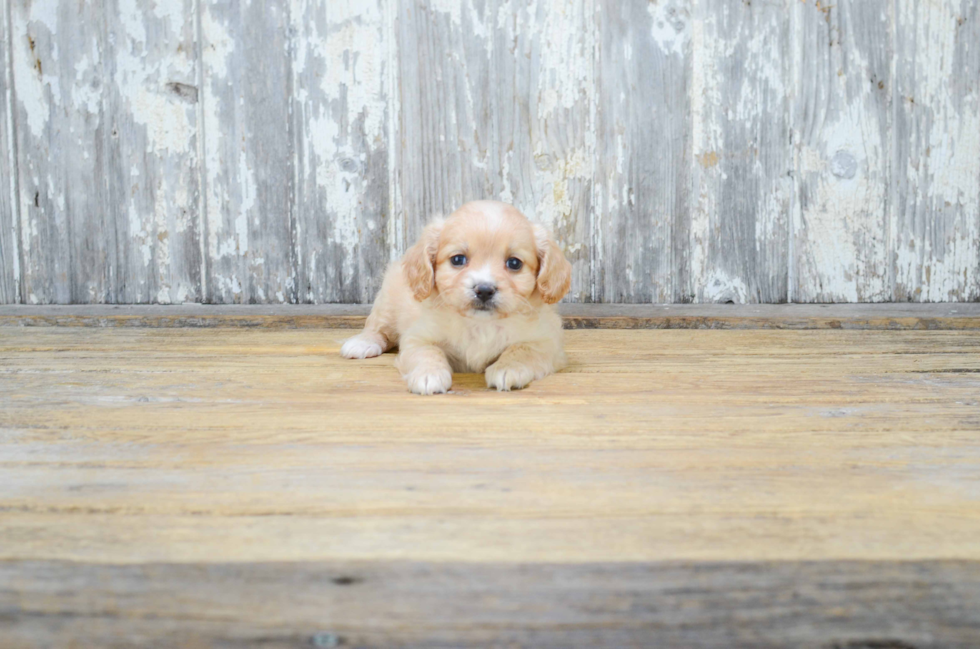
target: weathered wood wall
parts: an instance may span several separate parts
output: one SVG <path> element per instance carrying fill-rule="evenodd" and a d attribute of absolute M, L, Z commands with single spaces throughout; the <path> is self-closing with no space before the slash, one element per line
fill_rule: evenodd
<path fill-rule="evenodd" d="M 969 0 L 818 1 L 814 0 L 329 0 L 155 0 L 0 0 L 0 303 L 363 302 L 371 301 L 386 263 L 406 249 L 427 219 L 472 198 L 497 197 L 511 202 L 557 231 L 576 270 L 570 300 L 610 302 L 728 302 L 971 301 L 980 299 L 980 2 Z"/>

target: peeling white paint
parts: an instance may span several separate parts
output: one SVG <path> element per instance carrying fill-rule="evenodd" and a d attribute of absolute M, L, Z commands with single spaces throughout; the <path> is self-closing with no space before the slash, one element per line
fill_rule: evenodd
<path fill-rule="evenodd" d="M 883 179 L 877 176 L 877 171 L 884 163 L 876 115 L 853 105 L 842 107 L 835 120 L 826 122 L 823 130 L 824 136 L 817 147 L 803 146 L 799 171 L 809 187 L 808 206 L 802 215 L 801 231 L 807 238 L 807 253 L 811 260 L 806 276 L 811 283 L 803 295 L 819 296 L 835 301 L 857 301 L 886 295 L 887 274 L 883 266 L 886 254 L 884 236 L 876 236 L 876 230 L 883 229 L 886 194 L 881 189 Z M 842 152 L 855 160 L 857 171 L 851 178 L 834 175 L 831 161 Z"/>
<path fill-rule="evenodd" d="M 558 160 L 547 169 L 540 172 L 537 182 L 543 189 L 533 212 L 539 220 L 555 231 L 568 229 L 574 216 L 580 216 L 573 214 L 572 189 L 569 182 L 576 180 L 586 180 L 590 179 L 591 165 L 583 148 L 573 150 L 566 158 Z M 542 143 L 538 142 L 536 155 L 542 155 L 544 151 Z M 575 242 L 565 242 L 569 246 Z"/>
<path fill-rule="evenodd" d="M 448 14 L 453 24 L 457 25 L 461 24 L 461 12 L 463 0 L 429 0 L 429 5 L 433 11 L 436 11 L 444 14 Z"/>
<path fill-rule="evenodd" d="M 911 55 L 895 64 L 898 79 L 896 105 L 900 125 L 908 130 L 909 145 L 904 167 L 895 171 L 908 184 L 903 194 L 896 195 L 892 209 L 892 232 L 896 293 L 907 299 L 938 301 L 980 298 L 980 277 L 977 269 L 980 258 L 980 142 L 980 89 L 975 80 L 980 77 L 980 62 L 973 52 L 980 38 L 974 18 L 961 12 L 969 3 L 938 1 L 925 3 L 900 0 L 895 3 L 897 41 Z"/>
<path fill-rule="evenodd" d="M 249 238 L 248 217 L 255 204 L 256 194 L 256 181 L 254 177 L 254 170 L 250 169 L 247 156 L 243 146 L 239 153 L 238 179 L 241 185 L 242 195 L 235 221 L 235 232 L 238 254 L 246 254 L 249 250 Z"/>
<path fill-rule="evenodd" d="M 4 52 L 4 59 L 8 63 L 2 71 L 4 82 L 4 114 L 5 120 L 3 126 L 8 138 L 7 146 L 5 151 L 0 151 L 0 155 L 6 154 L 8 167 L 11 173 L 6 174 L 8 183 L 7 188 L 2 188 L 8 192 L 9 206 L 11 210 L 8 235 L 8 239 L 11 244 L 12 253 L 10 261 L 11 265 L 13 285 L 13 300 L 20 303 L 23 299 L 21 288 L 21 269 L 19 249 L 22 244 L 18 236 L 19 212 L 20 208 L 16 180 L 17 159 L 14 153 L 15 149 L 14 145 L 16 134 L 14 127 L 14 104 L 12 72 L 12 65 L 8 58 L 9 50 Z M 8 34 L 7 14 L 0 15 L 0 28 Z"/>
<path fill-rule="evenodd" d="M 526 33 L 535 35 L 540 47 L 539 68 L 538 72 L 540 93 L 538 104 L 538 117 L 543 120 L 548 119 L 559 107 L 569 110 L 592 101 L 594 89 L 593 76 L 593 33 L 583 28 L 592 16 L 583 16 L 583 3 L 578 0 L 552 0 L 545 4 L 547 10 L 542 10 L 539 2 L 533 2 L 527 7 L 528 23 L 521 28 Z M 543 14 L 543 20 L 538 24 L 539 14 Z"/>
<path fill-rule="evenodd" d="M 16 98 L 21 107 L 21 114 L 26 116 L 28 127 L 35 138 L 42 139 L 54 106 L 60 103 L 62 96 L 59 77 L 50 73 L 52 61 L 48 61 L 47 72 L 41 60 L 41 70 L 36 69 L 40 58 L 31 47 L 32 38 L 35 43 L 42 37 L 51 37 L 58 32 L 57 5 L 53 2 L 35 2 L 30 4 L 30 12 L 25 14 L 23 6 L 12 7 L 12 33 L 16 35 L 13 42 L 13 75 L 16 80 Z M 52 58 L 57 60 L 57 47 L 55 43 Z"/>
<path fill-rule="evenodd" d="M 670 256 L 671 219 L 687 219 L 690 237 L 676 262 L 637 257 L 624 262 L 623 277 L 639 284 L 665 280 L 683 264 L 699 301 L 754 300 L 757 278 L 738 277 L 717 261 L 729 255 L 764 257 L 789 235 L 791 299 L 887 300 L 896 284 L 919 300 L 970 299 L 980 290 L 980 88 L 962 81 L 964 53 L 974 52 L 976 27 L 961 15 L 966 2 L 900 0 L 869 10 L 853 2 L 833 9 L 852 12 L 841 19 L 808 3 L 783 7 L 730 5 L 691 15 L 687 0 L 658 0 L 639 7 L 645 42 L 612 39 L 616 59 L 637 72 L 604 79 L 598 96 L 596 73 L 609 53 L 598 46 L 593 22 L 600 13 L 591 0 L 507 0 L 486 4 L 469 0 L 427 0 L 422 4 L 446 59 L 438 69 L 463 69 L 457 77 L 441 79 L 450 102 L 422 107 L 424 120 L 404 124 L 401 102 L 416 82 L 399 77 L 398 23 L 403 5 L 395 0 L 318 2 L 290 0 L 291 118 L 303 138 L 294 161 L 308 219 L 294 223 L 293 244 L 310 269 L 333 267 L 327 251 L 342 250 L 345 279 L 362 271 L 367 239 L 385 238 L 393 259 L 405 249 L 406 219 L 402 204 L 446 201 L 484 186 L 561 233 L 576 264 L 577 295 L 586 296 L 608 259 L 617 213 L 650 220 L 644 256 Z M 147 167 L 125 158 L 122 174 L 137 187 L 125 213 L 134 263 L 146 266 L 144 299 L 182 303 L 198 294 L 170 272 L 183 245 L 177 235 L 194 230 L 194 211 L 174 208 L 201 200 L 203 253 L 219 266 L 211 286 L 227 295 L 284 301 L 293 289 L 316 301 L 326 294 L 315 273 L 301 279 L 278 268 L 264 230 L 286 216 L 259 210 L 266 164 L 288 164 L 258 159 L 263 143 L 248 141 L 246 96 L 227 91 L 238 75 L 249 36 L 212 6 L 201 7 L 202 73 L 195 68 L 194 48 L 163 48 L 156 41 L 180 42 L 189 19 L 183 2 L 121 0 L 106 32 L 73 50 L 73 61 L 62 61 L 57 45 L 66 46 L 59 2 L 11 3 L 12 62 L 4 74 L 13 123 L 34 143 L 69 142 L 86 166 L 98 158 L 89 143 L 106 101 L 101 72 L 109 69 L 130 125 L 145 129 Z M 653 208 L 629 177 L 643 156 L 658 155 L 631 143 L 629 106 L 597 137 L 597 104 L 634 103 L 641 94 L 623 82 L 649 83 L 651 46 L 678 70 L 689 70 L 690 115 L 673 115 L 669 97 L 646 127 L 681 130 L 693 166 L 676 175 L 685 186 L 656 187 Z M 30 155 L 3 152 L 20 169 L 20 250 L 40 250 L 51 222 L 74 203 L 56 173 Z M 785 97 L 793 114 L 794 175 L 778 179 L 761 151 L 732 144 L 748 131 L 774 128 L 778 104 Z M 719 230 L 731 225 L 729 190 L 734 177 L 756 194 L 739 209 L 754 214 L 754 234 L 737 253 L 718 249 Z M 881 88 L 866 78 L 884 44 L 863 42 L 865 17 L 895 33 L 892 75 L 900 71 L 905 87 L 884 73 Z M 810 50 L 787 82 L 784 47 L 807 35 L 832 47 Z M 366 206 L 381 166 L 387 156 L 388 205 L 372 213 Z M 437 151 L 409 151 L 399 138 L 424 124 L 436 130 L 425 135 Z M 200 192 L 172 167 L 189 158 L 206 167 Z M 172 80 L 198 86 L 197 106 L 166 89 Z M 760 18 L 790 8 L 789 35 Z M 689 214 L 665 214 L 674 192 L 685 193 Z M 419 187 L 402 185 L 402 174 L 413 165 L 426 168 Z M 513 125 L 498 118 L 516 99 L 521 110 Z M 785 221 L 790 194 L 800 198 L 788 235 Z M 25 285 L 26 301 L 39 302 L 52 297 Z M 504 80 L 511 46 L 519 78 Z M 80 296 L 105 299 L 92 283 L 79 287 Z M 738 75 L 727 75 L 723 61 L 741 62 Z M 37 212 L 35 187 L 44 208 L 55 214 Z M 318 228 L 315 218 L 329 218 L 330 227 Z M 895 159 L 896 143 L 910 152 Z M 38 61 L 26 35 L 36 39 Z"/>
<path fill-rule="evenodd" d="M 718 269 L 713 269 L 703 282 L 701 301 L 709 303 L 725 303 L 732 302 L 736 304 L 744 304 L 749 302 L 749 291 L 744 281 L 740 278 L 731 276 Z"/>
<path fill-rule="evenodd" d="M 184 3 L 176 0 L 152 0 L 153 10 L 153 15 L 166 21 L 168 27 L 171 32 L 178 32 L 185 25 Z"/>
<path fill-rule="evenodd" d="M 710 109 L 720 104 L 720 82 L 713 61 L 717 55 L 711 50 L 717 40 L 705 38 L 705 21 L 697 20 L 691 22 L 692 79 L 691 84 L 692 139 L 695 159 L 723 148 L 723 134 L 717 121 L 710 119 Z M 700 182 L 699 175 L 704 171 L 695 165 L 691 216 L 689 234 L 689 259 L 695 291 L 703 290 L 704 282 L 708 275 L 710 217 L 717 209 L 714 196 L 709 190 L 708 182 Z M 716 26 L 712 23 L 707 25 L 709 33 L 714 33 Z"/>
<path fill-rule="evenodd" d="M 680 56 L 684 55 L 687 44 L 691 36 L 691 22 L 688 7 L 689 3 L 678 0 L 665 0 L 658 2 L 648 2 L 646 7 L 652 18 L 651 38 L 665 54 Z M 627 54 L 627 60 L 631 60 L 631 55 Z"/>
<path fill-rule="evenodd" d="M 399 172 L 399 165 L 401 148 L 397 139 L 398 126 L 401 115 L 400 79 L 398 73 L 398 45 L 396 23 L 398 0 L 383 0 L 383 45 L 385 52 L 384 86 L 387 103 L 387 128 L 386 133 L 387 149 L 388 185 L 389 194 L 387 239 L 390 264 L 399 258 L 406 248 L 405 235 L 405 218 L 402 201 L 401 176 Z"/>
<path fill-rule="evenodd" d="M 201 16 L 201 27 L 202 35 L 205 39 L 202 49 L 202 56 L 204 64 L 212 78 L 212 82 L 218 82 L 228 78 L 228 63 L 235 51 L 234 40 L 226 26 L 217 21 L 209 11 L 205 9 Z"/>
<path fill-rule="evenodd" d="M 330 217 L 333 228 L 327 241 L 312 242 L 305 267 L 315 269 L 316 250 L 325 244 L 338 244 L 344 255 L 343 274 L 347 279 L 355 275 L 362 235 L 358 228 L 363 218 L 363 204 L 369 153 L 381 150 L 387 143 L 386 91 L 390 82 L 386 68 L 390 61 L 383 37 L 387 34 L 384 23 L 385 7 L 380 3 L 339 3 L 323 14 L 321 4 L 304 0 L 293 0 L 292 15 L 297 36 L 294 54 L 294 84 L 298 89 L 296 96 L 306 136 L 300 169 L 315 181 L 315 194 L 306 196 L 304 200 L 315 200 Z M 306 87 L 309 70 L 317 71 L 318 85 Z"/>

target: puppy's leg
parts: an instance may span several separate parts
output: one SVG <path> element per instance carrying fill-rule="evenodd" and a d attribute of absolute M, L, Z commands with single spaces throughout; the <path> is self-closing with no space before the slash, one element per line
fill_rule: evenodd
<path fill-rule="evenodd" d="M 442 393 L 448 391 L 452 384 L 452 369 L 445 354 L 439 347 L 432 345 L 403 341 L 397 362 L 397 366 L 405 380 L 410 391 L 417 394 L 426 395 Z"/>
<path fill-rule="evenodd" d="M 559 369 L 564 365 L 564 356 L 556 345 L 550 342 L 520 343 L 508 347 L 495 362 L 486 369 L 485 376 L 488 387 L 503 391 L 523 388 L 534 380 L 539 380 Z"/>
<path fill-rule="evenodd" d="M 397 343 L 396 324 L 392 306 L 390 293 L 387 280 L 382 287 L 369 315 L 362 332 L 346 340 L 341 347 L 341 356 L 350 359 L 361 359 L 379 356 Z"/>
<path fill-rule="evenodd" d="M 343 344 L 341 350 L 341 355 L 346 358 L 351 359 L 361 359 L 375 357 L 380 355 L 389 348 L 389 344 L 384 335 L 379 332 L 370 330 L 366 328 L 359 334 L 346 340 Z"/>

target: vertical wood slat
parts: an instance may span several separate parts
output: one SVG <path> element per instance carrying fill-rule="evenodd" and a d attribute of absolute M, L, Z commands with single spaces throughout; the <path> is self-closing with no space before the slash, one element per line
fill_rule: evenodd
<path fill-rule="evenodd" d="M 385 8 L 381 1 L 338 0 L 329 4 L 313 0 L 293 0 L 291 7 L 292 88 L 296 185 L 295 193 L 297 277 L 297 299 L 302 302 L 371 302 L 379 286 L 388 257 L 386 241 L 389 213 L 387 115 L 386 89 L 387 75 Z"/>
<path fill-rule="evenodd" d="M 596 165 L 593 189 L 596 197 L 595 268 L 598 301 L 625 302 L 682 302 L 691 300 L 687 249 L 690 223 L 688 202 L 691 165 L 690 131 L 691 17 L 692 3 L 688 0 L 673 0 L 662 3 L 638 3 L 601 0 L 596 17 L 600 39 L 597 55 Z"/>
<path fill-rule="evenodd" d="M 592 264 L 592 217 L 593 213 L 592 184 L 595 157 L 594 114 L 595 11 L 592 0 L 551 0 L 532 3 L 511 0 L 488 4 L 492 39 L 489 63 L 492 80 L 490 126 L 492 130 L 483 139 L 492 138 L 495 153 L 492 157 L 494 183 L 492 193 L 487 196 L 513 203 L 528 216 L 549 228 L 561 243 L 573 269 L 572 284 L 566 301 L 583 302 L 593 299 Z"/>
<path fill-rule="evenodd" d="M 786 302 L 787 296 L 789 226 L 788 214 L 792 191 L 788 106 L 789 68 L 784 55 L 790 44 L 789 0 L 769 3 L 755 2 L 735 3 L 721 0 L 694 3 L 691 102 L 693 161 L 689 242 L 683 242 L 690 254 L 691 292 L 697 302 Z"/>
<path fill-rule="evenodd" d="M 402 249 L 417 239 L 423 226 L 434 216 L 449 214 L 464 201 L 492 197 L 497 166 L 491 118 L 497 106 L 497 87 L 491 73 L 492 31 L 495 25 L 494 2 L 419 0 L 397 0 L 397 43 L 398 115 L 396 132 L 391 134 L 392 146 L 397 147 L 396 157 L 398 202 L 401 210 L 402 232 L 396 233 Z"/>
<path fill-rule="evenodd" d="M 204 272 L 208 282 L 205 300 L 218 303 L 297 302 L 293 203 L 294 179 L 290 109 L 291 64 L 289 50 L 289 7 L 285 0 L 245 3 L 232 0 L 201 0 L 203 86 L 200 97 L 203 111 L 207 256 Z"/>
<path fill-rule="evenodd" d="M 895 69 L 893 99 L 892 172 L 894 187 L 889 247 L 894 263 L 894 299 L 900 301 L 974 301 L 980 299 L 980 4 L 972 0 L 946 0 L 926 3 L 909 0 L 897 0 L 895 22 Z"/>
<path fill-rule="evenodd" d="M 398 132 L 392 134 L 392 146 L 397 146 L 398 197 L 405 223 L 401 246 L 410 244 L 433 215 L 447 214 L 468 200 L 496 198 L 513 203 L 527 215 L 551 228 L 562 241 L 574 268 L 570 298 L 580 302 L 591 298 L 591 185 L 594 144 L 592 124 L 594 27 L 591 2 L 560 0 L 526 3 L 503 0 L 480 2 L 451 2 L 400 0 L 398 18 Z"/>
<path fill-rule="evenodd" d="M 809 1 L 795 4 L 794 29 L 799 57 L 795 62 L 796 94 L 793 112 L 793 135 L 798 158 L 797 201 L 793 216 L 795 284 L 791 289 L 794 302 L 887 301 L 891 296 L 890 266 L 887 246 L 887 216 L 890 176 L 890 117 L 892 41 L 890 35 L 891 18 L 888 3 L 868 3 L 850 0 L 824 5 Z"/>
<path fill-rule="evenodd" d="M 108 187 L 108 218 L 115 235 L 108 245 L 108 301 L 124 303 L 177 303 L 199 300 L 201 282 L 198 142 L 197 103 L 200 99 L 195 38 L 196 2 L 185 0 L 151 4 L 130 0 L 107 0 L 104 11 L 107 39 L 104 97 L 107 127 L 111 129 L 107 144 L 105 173 Z"/>
<path fill-rule="evenodd" d="M 0 304 L 13 304 L 20 301 L 19 279 L 20 271 L 16 176 L 16 159 L 14 143 L 12 104 L 13 100 L 12 73 L 10 57 L 10 44 L 11 32 L 8 20 L 9 12 L 9 0 L 0 0 Z"/>
<path fill-rule="evenodd" d="M 29 303 L 102 303 L 112 299 L 107 274 L 112 225 L 107 222 L 105 162 L 108 126 L 103 107 L 103 54 L 106 50 L 103 16 L 99 4 L 61 0 L 34 2 L 11 0 L 12 66 L 16 95 L 14 102 L 21 230 L 23 301 Z"/>

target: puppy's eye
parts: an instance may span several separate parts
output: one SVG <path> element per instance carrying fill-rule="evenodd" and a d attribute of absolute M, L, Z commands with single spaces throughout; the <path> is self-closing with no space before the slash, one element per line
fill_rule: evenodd
<path fill-rule="evenodd" d="M 467 256 L 460 254 L 458 254 L 451 257 L 450 260 L 451 264 L 456 267 L 461 267 L 465 265 L 467 261 Z"/>
<path fill-rule="evenodd" d="M 523 266 L 523 262 L 519 259 L 515 257 L 511 257 L 506 261 L 506 265 L 509 270 L 516 271 L 520 270 Z"/>

